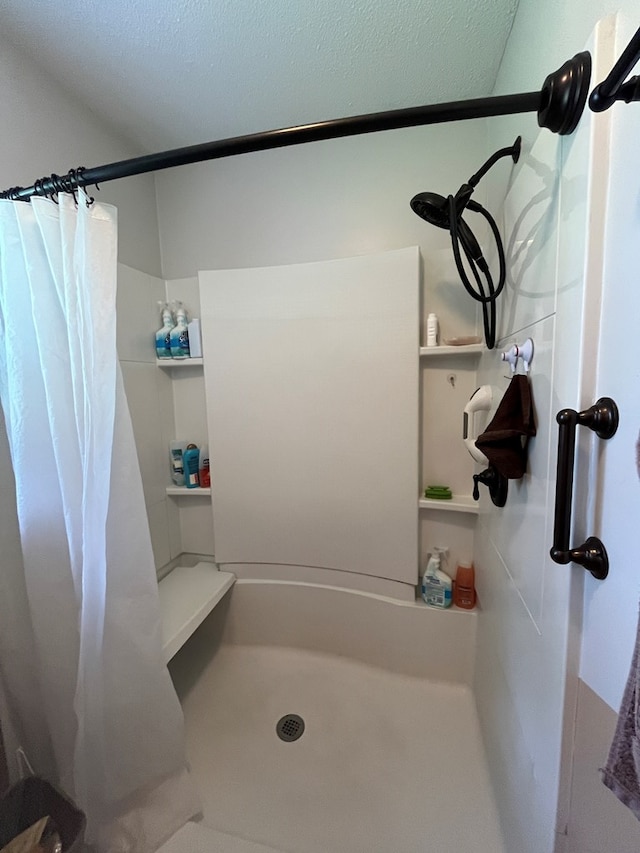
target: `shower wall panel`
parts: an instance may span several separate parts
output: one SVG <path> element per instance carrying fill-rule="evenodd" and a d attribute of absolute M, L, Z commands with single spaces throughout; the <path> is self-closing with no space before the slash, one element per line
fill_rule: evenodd
<path fill-rule="evenodd" d="M 475 688 L 508 850 L 524 853 L 552 853 L 563 840 L 567 822 L 567 781 L 561 770 L 563 750 L 571 749 L 576 696 L 583 569 L 571 565 L 559 566 L 551 561 L 558 427 L 554 416 L 562 408 L 582 409 L 595 401 L 595 368 L 597 353 L 591 333 L 599 318 L 601 295 L 601 265 L 598 258 L 604 232 L 604 210 L 597 188 L 608 159 L 608 138 L 599 131 L 603 119 L 586 112 L 572 137 L 556 137 L 538 128 L 533 117 L 498 119 L 492 125 L 492 146 L 521 133 L 524 151 L 505 188 L 493 185 L 491 209 L 501 211 L 509 274 L 501 309 L 501 350 L 530 337 L 535 341 L 530 377 L 538 433 L 529 446 L 529 469 L 521 481 L 510 481 L 507 505 L 499 510 L 484 499 L 476 539 L 476 563 L 480 606 Z M 588 500 L 590 489 L 588 471 L 593 438 L 578 434 L 572 542 L 600 532 Z M 483 355 L 478 374 L 478 382 L 493 384 L 501 395 L 507 388 L 510 374 L 495 352 Z M 603 52 L 612 47 L 607 27 L 597 32 L 588 47 L 595 54 L 596 76 L 602 73 Z"/>
<path fill-rule="evenodd" d="M 413 588 L 417 581 L 419 251 L 414 248 L 376 255 L 293 266 L 200 273 L 200 279 L 216 549 L 217 562 L 312 567 L 398 581 Z"/>
<path fill-rule="evenodd" d="M 119 263 L 118 267 L 117 322 L 117 347 L 128 404 L 130 410 L 143 487 L 156 568 L 160 569 L 182 551 L 178 509 L 175 501 L 167 497 L 165 489 L 170 483 L 168 457 L 168 446 L 175 433 L 171 376 L 156 367 L 154 333 L 159 324 L 158 302 L 165 300 L 165 284 L 162 280 Z"/>
<path fill-rule="evenodd" d="M 477 382 L 494 386 L 498 400 L 510 384 L 510 367 L 499 360 L 499 352 L 530 336 L 535 343 L 530 378 L 538 435 L 530 442 L 528 471 L 520 481 L 510 481 L 506 506 L 499 510 L 483 495 L 475 543 L 475 556 L 480 612 L 476 666 L 476 695 L 505 834 L 506 847 L 524 853 L 549 853 L 553 850 L 559 780 L 558 774 L 563 712 L 570 571 L 550 563 L 549 493 L 554 474 L 555 411 L 560 407 L 553 385 L 554 353 L 559 260 L 557 230 L 559 218 L 562 142 L 545 131 L 541 133 L 529 118 L 518 120 L 526 151 L 512 175 L 503 206 L 503 226 L 509 276 L 501 305 L 499 349 L 482 356 Z M 558 598 L 558 612 L 549 600 L 551 589 Z M 563 405 L 575 405 L 575 394 Z M 503 127 L 514 123 L 503 119 Z"/>

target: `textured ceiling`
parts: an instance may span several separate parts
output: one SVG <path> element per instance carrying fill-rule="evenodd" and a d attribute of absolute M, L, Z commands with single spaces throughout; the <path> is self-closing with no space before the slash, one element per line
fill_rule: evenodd
<path fill-rule="evenodd" d="M 141 148 L 150 151 L 331 118 L 490 94 L 519 0 L 0 0 L 0 21 L 3 35 L 37 61 L 49 74 Z"/>

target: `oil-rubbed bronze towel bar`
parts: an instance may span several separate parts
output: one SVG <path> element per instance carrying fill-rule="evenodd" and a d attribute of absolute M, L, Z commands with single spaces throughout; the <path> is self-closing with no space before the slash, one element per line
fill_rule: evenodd
<path fill-rule="evenodd" d="M 617 431 L 619 420 L 618 408 L 612 398 L 602 397 L 588 409 L 580 412 L 567 408 L 558 412 L 556 419 L 559 425 L 554 528 L 553 546 L 550 551 L 551 559 L 560 564 L 577 563 L 587 570 L 598 580 L 603 580 L 607 577 L 609 566 L 607 551 L 603 543 L 598 537 L 592 536 L 586 539 L 584 543 L 572 549 L 570 541 L 576 426 L 586 426 L 603 439 L 610 439 Z"/>

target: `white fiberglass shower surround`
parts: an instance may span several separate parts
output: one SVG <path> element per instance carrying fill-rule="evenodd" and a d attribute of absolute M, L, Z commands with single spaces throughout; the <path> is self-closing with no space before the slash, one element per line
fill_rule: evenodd
<path fill-rule="evenodd" d="M 434 544 L 457 545 L 460 558 L 472 553 L 478 573 L 479 612 L 466 614 L 422 610 L 414 601 L 393 602 L 403 587 L 380 568 L 377 581 L 342 564 L 342 574 L 318 580 L 318 567 L 281 564 L 272 554 L 284 535 L 283 549 L 299 547 L 299 530 L 283 535 L 283 519 L 269 516 L 281 494 L 266 495 L 274 461 L 258 456 L 272 438 L 286 470 L 286 441 L 295 455 L 309 425 L 291 433 L 299 414 L 291 402 L 295 388 L 284 388 L 281 418 L 288 419 L 281 435 L 261 369 L 261 344 L 276 337 L 270 325 L 274 312 L 287 301 L 262 293 L 265 316 L 251 316 L 251 299 L 244 318 L 225 309 L 225 318 L 241 337 L 231 342 L 204 290 L 216 279 L 237 282 L 240 296 L 252 271 L 241 268 L 241 249 L 224 254 L 226 270 L 201 273 L 199 284 L 177 280 L 189 261 L 174 264 L 168 294 L 178 299 L 186 283 L 203 314 L 214 323 L 205 343 L 219 359 L 204 365 L 219 386 L 206 396 L 212 445 L 222 399 L 237 368 L 245 392 L 233 405 L 253 413 L 255 420 L 242 425 L 240 410 L 235 435 L 247 452 L 235 470 L 233 457 L 223 459 L 223 477 L 237 476 L 220 505 L 222 519 L 230 510 L 225 501 L 232 496 L 238 510 L 233 532 L 222 531 L 210 547 L 239 577 L 224 611 L 213 617 L 222 651 L 217 663 L 206 655 L 198 638 L 194 638 L 195 675 L 183 652 L 172 667 L 185 709 L 192 755 L 205 740 L 207 707 L 231 701 L 232 687 L 214 688 L 216 671 L 221 685 L 246 651 L 247 674 L 262 664 L 278 684 L 287 684 L 287 662 L 295 685 L 305 664 L 283 652 L 282 669 L 272 668 L 259 649 L 280 648 L 343 656 L 396 671 L 471 685 L 480 713 L 482 733 L 507 849 L 537 853 L 562 849 L 570 816 L 570 761 L 560 761 L 561 749 L 572 742 L 571 720 L 575 674 L 575 648 L 570 627 L 581 570 L 561 569 L 550 562 L 556 434 L 554 413 L 563 406 L 583 407 L 594 401 L 592 358 L 587 332 L 600 303 L 596 264 L 603 237 L 602 165 L 610 160 L 605 117 L 585 116 L 574 135 L 562 141 L 522 118 L 494 119 L 490 150 L 523 135 L 523 154 L 504 185 L 490 188 L 488 208 L 501 219 L 510 272 L 500 315 L 498 349 L 508 349 L 517 339 L 533 336 L 536 355 L 531 377 L 539 433 L 532 445 L 529 475 L 514 488 L 504 512 L 481 499 L 479 523 L 461 511 L 456 524 L 430 507 L 418 512 L 421 554 Z M 423 444 L 418 476 L 460 476 L 461 491 L 472 470 L 458 436 L 463 405 L 480 382 L 495 385 L 502 394 L 508 382 L 498 354 L 488 351 L 477 363 L 425 361 L 421 368 L 420 439 L 438 449 L 430 458 Z M 456 280 L 443 255 L 450 250 L 435 242 L 421 247 L 424 287 L 420 321 L 434 304 L 450 335 L 474 332 L 466 301 L 449 299 L 440 283 Z M 207 212 L 196 197 L 203 187 L 214 189 L 213 170 L 197 167 L 182 190 L 169 174 L 160 180 L 160 198 L 165 200 L 161 223 L 176 259 L 193 238 L 179 220 L 188 211 Z M 587 47 L 593 52 L 596 78 L 606 72 L 613 58 L 613 24 L 605 22 Z M 255 693 L 269 710 L 270 737 L 279 713 L 300 712 L 293 695 L 262 687 Z M 251 255 L 257 292 L 269 276 L 278 281 L 277 255 L 263 246 Z M 252 839 L 285 849 L 297 849 L 283 829 L 266 834 L 244 824 Z M 193 396 L 195 380 L 175 381 L 177 425 Z M 298 469 L 298 496 L 313 490 L 316 458 Z M 300 363 L 310 370 L 303 405 L 308 406 L 318 368 L 303 349 Z M 196 771 L 200 785 L 221 756 L 214 745 Z M 242 818 L 231 808 L 217 828 L 241 835 Z M 330 411 L 319 406 L 317 428 L 333 439 Z M 295 524 L 317 497 L 312 494 L 308 506 L 279 505 Z M 265 788 L 286 794 L 276 777 L 263 777 L 259 760 L 255 772 Z M 203 795 L 208 816 L 223 793 L 214 785 Z M 281 354 L 274 389 L 283 381 L 289 367 Z M 239 169 L 224 170 L 224 185 L 241 181 Z M 251 703 L 251 687 L 233 683 L 245 698 L 242 709 Z M 206 270 L 207 253 L 194 246 L 200 270 Z M 182 200 L 175 216 L 167 207 L 174 193 Z M 242 520 L 251 519 L 252 532 L 242 543 Z M 290 264 L 302 260 L 297 252 L 279 250 Z M 460 166 L 463 177 L 485 157 L 476 155 L 471 166 Z M 225 551 L 226 547 L 247 548 L 244 558 Z M 367 338 L 362 356 L 365 360 L 375 345 Z M 441 411 L 439 429 L 430 419 L 435 408 Z M 420 640 L 413 639 L 409 624 L 419 624 Z M 264 407 L 267 429 L 260 431 L 260 407 Z M 353 588 L 349 591 L 327 590 L 326 583 Z M 315 850 L 311 833 L 300 849 Z M 299 779 L 295 768 L 283 763 L 281 769 Z M 229 748 L 243 749 L 230 733 Z M 315 355 L 320 362 L 325 351 L 315 343 Z M 251 540 L 255 533 L 263 539 L 259 549 Z M 257 235 L 262 217 L 250 222 Z M 405 200 L 424 182 L 404 191 Z M 220 720 L 221 729 L 229 734 L 229 721 Z M 425 701 L 425 727 L 432 722 Z M 279 320 L 289 335 L 286 313 Z M 265 811 L 278 804 L 266 797 Z M 368 501 L 365 490 L 353 500 Z M 252 165 L 268 167 L 264 157 Z M 258 261 L 268 256 L 273 268 Z M 447 383 L 453 373 L 457 388 Z"/>
<path fill-rule="evenodd" d="M 504 376 L 491 351 L 477 362 L 419 365 L 419 330 L 426 299 L 436 299 L 454 334 L 468 331 L 476 318 L 432 285 L 434 268 L 442 283 L 452 276 L 437 243 L 422 249 L 424 290 L 420 297 L 420 254 L 404 236 L 393 245 L 322 255 L 340 260 L 200 272 L 200 281 L 167 279 L 165 296 L 190 298 L 202 313 L 204 336 L 204 379 L 191 365 L 173 380 L 162 374 L 162 391 L 174 398 L 170 439 L 199 423 L 198 441 L 211 441 L 213 496 L 164 496 L 165 534 L 196 560 L 234 572 L 239 579 L 169 664 L 186 719 L 189 758 L 203 803 L 204 824 L 181 829 L 165 848 L 237 851 L 412 851 L 429 842 L 442 853 L 467 849 L 548 853 L 561 844 L 570 783 L 559 772 L 561 747 L 570 741 L 572 646 L 568 635 L 573 582 L 547 560 L 554 460 L 553 412 L 561 405 L 583 406 L 592 389 L 588 351 L 582 334 L 601 298 L 594 284 L 604 221 L 596 215 L 603 187 L 595 163 L 608 162 L 608 138 L 588 113 L 573 138 L 562 141 L 525 121 L 523 159 L 495 203 L 502 204 L 511 273 L 498 341 L 506 347 L 526 329 L 536 339 L 536 357 L 532 380 L 539 430 L 532 451 L 529 476 L 513 493 L 504 514 L 481 500 L 479 525 L 464 504 L 456 523 L 443 521 L 432 506 L 419 516 L 418 493 L 430 462 L 418 435 L 421 424 L 440 448 L 434 469 L 470 474 L 455 419 L 477 380 L 504 387 Z M 442 536 L 477 565 L 480 609 L 471 613 L 430 610 L 415 600 L 420 551 Z M 299 742 L 288 744 L 276 739 L 275 722 L 289 713 L 301 713 L 308 725 Z M 136 409 L 149 399 L 139 371 L 123 367 L 136 429 Z M 592 45 L 599 74 L 611 65 L 613 28 L 603 28 Z M 76 173 L 33 188 L 64 193 L 83 181 Z M 459 791 L 468 791 L 473 813 L 455 824 Z M 425 426 L 434 401 L 443 410 L 444 430 Z M 180 555 L 156 548 L 156 563 L 172 569 Z M 150 457 L 137 433 L 143 477 Z M 525 97 L 525 110 L 539 106 L 539 95 Z M 569 314 L 585 321 L 566 333 Z M 185 216 L 179 207 L 160 222 Z M 145 490 L 158 493 L 158 474 Z M 99 170 L 88 170 L 93 181 L 105 178 Z M 122 270 L 123 278 L 139 279 L 134 270 Z M 446 403 L 441 382 L 453 389 Z M 167 457 L 162 441 L 156 459 Z"/>

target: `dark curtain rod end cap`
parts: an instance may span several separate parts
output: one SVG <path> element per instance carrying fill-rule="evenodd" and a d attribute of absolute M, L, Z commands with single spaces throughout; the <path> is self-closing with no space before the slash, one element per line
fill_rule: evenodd
<path fill-rule="evenodd" d="M 538 112 L 538 125 L 560 135 L 568 135 L 574 132 L 584 111 L 589 91 L 592 64 L 590 52 L 586 51 L 577 54 L 545 79 L 541 92 L 541 100 Z"/>

